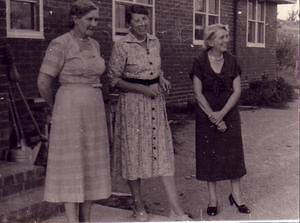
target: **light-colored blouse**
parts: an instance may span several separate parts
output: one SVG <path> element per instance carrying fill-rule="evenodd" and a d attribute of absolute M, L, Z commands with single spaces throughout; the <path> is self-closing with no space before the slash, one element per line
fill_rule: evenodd
<path fill-rule="evenodd" d="M 41 67 L 40 72 L 48 75 L 52 77 L 58 77 L 61 84 L 100 84 L 100 76 L 105 70 L 105 63 L 103 59 L 100 54 L 100 48 L 98 42 L 90 37 L 84 44 L 90 47 L 81 47 L 77 39 L 69 32 L 62 35 L 51 41 L 49 45 Z"/>
<path fill-rule="evenodd" d="M 147 45 L 146 49 L 141 45 L 139 40 L 131 33 L 126 35 L 126 36 L 115 42 L 112 52 L 111 57 L 109 62 L 108 75 L 111 81 L 111 85 L 114 86 L 123 78 L 132 78 L 137 79 L 150 80 L 154 79 L 158 77 L 162 74 L 161 67 L 160 48 L 160 44 L 158 39 L 154 35 L 147 34 Z"/>

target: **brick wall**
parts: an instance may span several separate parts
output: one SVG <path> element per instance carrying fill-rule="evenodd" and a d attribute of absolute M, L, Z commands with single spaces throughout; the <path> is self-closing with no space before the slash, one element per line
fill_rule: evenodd
<path fill-rule="evenodd" d="M 166 76 L 171 80 L 173 87 L 171 93 L 167 98 L 167 103 L 185 103 L 188 99 L 192 97 L 192 86 L 188 76 L 190 71 L 193 59 L 202 50 L 201 46 L 193 46 L 193 1 L 179 0 L 157 0 L 155 4 L 156 6 L 156 34 L 161 41 L 162 49 L 162 67 Z M 0 0 L 0 37 L 2 42 L 7 42 L 11 45 L 16 61 L 18 69 L 21 74 L 21 86 L 24 90 L 27 97 L 31 98 L 38 97 L 36 82 L 39 69 L 44 53 L 50 40 L 69 30 L 68 25 L 68 16 L 69 4 L 74 0 L 44 0 L 44 22 L 45 40 L 31 39 L 24 39 L 6 38 L 5 0 Z M 267 9 L 266 44 L 266 48 L 252 48 L 246 47 L 246 0 L 239 0 L 237 9 L 243 13 L 236 16 L 237 31 L 236 52 L 244 72 L 242 79 L 244 84 L 250 80 L 259 78 L 264 73 L 269 75 L 275 73 L 275 53 L 274 49 L 276 38 L 276 4 L 268 3 Z M 95 38 L 100 42 L 102 54 L 107 62 L 109 58 L 112 44 L 112 0 L 101 0 L 100 18 L 99 29 L 96 33 Z M 231 31 L 230 35 L 234 38 L 234 4 L 235 0 L 223 0 L 221 7 L 221 23 L 228 24 Z M 0 148 L 7 148 L 8 133 L 7 122 L 8 110 L 4 100 L 2 99 L 0 111 Z M 0 68 L 0 96 L 5 98 L 7 93 L 5 89 L 5 64 L 1 63 Z M 234 52 L 234 45 L 231 41 L 230 52 Z"/>
<path fill-rule="evenodd" d="M 191 92 L 190 82 L 188 76 L 193 58 L 197 55 L 201 47 L 192 45 L 193 31 L 192 23 L 193 19 L 193 8 L 192 1 L 180 0 L 171 0 L 169 1 L 156 1 L 156 35 L 160 38 L 162 46 L 162 67 L 167 76 L 173 81 L 174 88 L 171 94 L 168 98 L 168 102 L 184 102 L 189 96 Z M 62 0 L 49 0 L 44 2 L 45 30 L 45 40 L 23 39 L 9 39 L 8 41 L 12 46 L 17 62 L 18 69 L 21 71 L 23 81 L 22 86 L 25 90 L 27 96 L 32 97 L 37 96 L 36 82 L 36 78 L 44 52 L 50 40 L 63 33 L 68 31 L 68 19 L 60 19 L 63 18 L 68 18 L 68 12 L 69 4 L 73 0 L 60 1 Z M 275 44 L 276 18 L 276 4 L 268 3 L 267 11 L 266 42 L 266 48 L 252 48 L 246 47 L 246 0 L 238 1 L 238 10 L 243 12 L 238 18 L 237 25 L 238 25 L 237 53 L 245 74 L 242 80 L 245 80 L 260 76 L 263 72 L 270 74 L 275 72 L 275 53 L 273 48 Z M 100 42 L 104 58 L 108 60 L 111 48 L 111 36 L 112 0 L 103 0 L 101 3 L 99 30 L 94 37 Z M 233 36 L 234 16 L 234 0 L 222 1 L 221 12 L 221 22 L 230 26 L 231 36 Z M 3 10 L 4 1 L 2 0 L 1 10 Z M 232 43 L 229 51 L 233 50 Z M 253 61 L 255 61 L 256 66 L 253 66 Z"/>

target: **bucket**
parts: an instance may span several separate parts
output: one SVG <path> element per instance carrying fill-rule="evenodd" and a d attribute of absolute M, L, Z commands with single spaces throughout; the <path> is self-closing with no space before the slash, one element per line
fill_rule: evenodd
<path fill-rule="evenodd" d="M 30 153 L 27 152 L 19 149 L 14 149 L 10 151 L 10 159 L 12 162 L 23 163 L 31 163 L 31 157 Z"/>

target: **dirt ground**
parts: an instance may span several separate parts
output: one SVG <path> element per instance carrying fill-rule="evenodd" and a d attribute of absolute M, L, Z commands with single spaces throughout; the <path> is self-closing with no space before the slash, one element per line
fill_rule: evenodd
<path fill-rule="evenodd" d="M 229 181 L 222 181 L 217 184 L 217 190 L 219 201 L 219 208 L 220 212 L 217 216 L 211 217 L 207 216 L 206 211 L 208 199 L 206 182 L 197 181 L 194 176 L 195 172 L 194 120 L 185 120 L 177 124 L 174 129 L 176 156 L 176 183 L 180 200 L 186 212 L 192 215 L 196 221 L 209 220 L 286 220 L 288 219 L 293 220 L 299 219 L 299 118 L 298 101 L 293 101 L 286 109 L 265 109 L 247 110 L 241 111 L 243 137 L 246 165 L 248 173 L 242 180 L 242 186 L 243 196 L 248 206 L 252 209 L 252 213 L 248 215 L 238 213 L 237 209 L 229 205 L 228 196 L 230 193 L 230 185 Z M 169 209 L 162 183 L 159 178 L 143 180 L 143 194 L 146 205 L 149 212 L 162 215 L 167 215 Z M 129 192 L 125 182 L 119 179 L 113 183 L 119 192 Z"/>

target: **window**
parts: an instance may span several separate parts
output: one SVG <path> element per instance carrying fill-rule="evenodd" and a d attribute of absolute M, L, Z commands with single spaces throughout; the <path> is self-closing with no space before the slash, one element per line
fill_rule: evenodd
<path fill-rule="evenodd" d="M 7 11 L 6 15 L 7 27 L 7 37 L 12 38 L 44 38 L 43 33 L 43 0 L 6 0 Z"/>
<path fill-rule="evenodd" d="M 155 12 L 154 1 L 156 0 L 113 0 L 113 40 L 120 38 L 122 36 L 126 35 L 128 32 L 128 25 L 126 24 L 125 17 L 125 12 L 126 6 L 132 5 L 134 5 L 132 4 L 145 6 L 148 9 L 149 13 L 150 24 L 149 27 L 149 33 L 154 33 L 155 27 Z"/>
<path fill-rule="evenodd" d="M 250 47 L 265 47 L 265 20 L 266 4 L 264 0 L 248 0 L 248 4 L 247 23 L 247 46 Z"/>
<path fill-rule="evenodd" d="M 193 32 L 193 40 L 194 44 L 203 44 L 204 30 L 206 26 L 213 24 L 220 23 L 220 0 L 194 0 L 194 5 Z"/>

